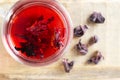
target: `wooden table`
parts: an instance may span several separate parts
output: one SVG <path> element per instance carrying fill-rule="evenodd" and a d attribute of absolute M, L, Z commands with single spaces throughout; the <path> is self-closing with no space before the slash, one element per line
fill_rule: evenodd
<path fill-rule="evenodd" d="M 70 73 L 66 73 L 65 74 L 64 69 L 61 63 L 62 58 L 56 62 L 50 65 L 42 67 L 32 67 L 24 65 L 21 64 L 17 62 L 8 54 L 3 46 L 1 39 L 0 37 L 0 80 L 67 80 L 65 79 L 72 80 L 120 80 L 120 34 L 120 9 L 119 11 L 120 5 L 120 1 L 118 0 L 94 0 L 96 1 L 90 0 L 59 0 L 66 8 L 70 14 L 73 22 L 74 27 L 75 27 L 81 24 L 82 25 L 87 24 L 89 27 L 89 29 L 82 38 L 81 37 L 83 43 L 87 43 L 90 37 L 94 35 L 98 35 L 100 40 L 99 41 L 98 43 L 90 47 L 89 48 L 89 52 L 88 54 L 84 56 L 78 55 L 78 53 L 74 50 L 75 43 L 76 45 L 80 38 L 73 38 L 70 47 L 67 51 L 63 57 L 68 58 L 75 61 L 75 64 L 73 68 Z M 100 12 L 105 16 L 106 20 L 104 24 L 93 24 L 88 22 L 87 20 L 89 16 L 93 11 L 97 11 Z M 1 30 L 3 19 L 1 16 L 8 11 L 8 9 L 18 0 L 0 0 L 0 30 Z M 102 61 L 97 65 L 89 65 L 85 64 L 86 62 L 89 58 L 96 50 L 100 50 L 103 54 L 105 58 L 104 60 L 100 60 Z"/>

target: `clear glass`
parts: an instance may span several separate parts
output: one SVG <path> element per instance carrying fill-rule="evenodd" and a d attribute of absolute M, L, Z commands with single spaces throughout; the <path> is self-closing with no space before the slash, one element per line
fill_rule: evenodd
<path fill-rule="evenodd" d="M 19 1 L 10 9 L 5 18 L 3 27 L 2 28 L 2 40 L 5 47 L 9 54 L 17 61 L 23 64 L 29 65 L 32 66 L 40 66 L 47 65 L 56 61 L 60 58 L 61 58 L 61 57 L 66 50 L 67 50 L 73 35 L 72 22 L 68 12 L 66 10 L 60 3 L 57 2 L 59 1 L 53 0 L 21 0 Z M 11 18 L 15 17 L 13 16 L 15 15 L 20 11 L 26 7 L 28 6 L 35 5 L 35 4 L 42 5 L 46 6 L 52 9 L 58 13 L 60 15 L 61 15 L 62 20 L 64 20 L 64 24 L 66 28 L 66 42 L 64 47 L 57 52 L 58 53 L 54 55 L 47 58 L 47 59 L 40 61 L 32 61 L 28 59 L 22 57 L 18 55 L 17 56 L 17 51 L 15 50 L 13 45 L 12 44 L 10 37 L 9 30 L 10 32 L 10 26 Z"/>

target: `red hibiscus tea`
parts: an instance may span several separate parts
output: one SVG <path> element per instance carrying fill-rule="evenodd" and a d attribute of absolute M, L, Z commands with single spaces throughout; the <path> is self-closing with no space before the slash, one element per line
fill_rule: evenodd
<path fill-rule="evenodd" d="M 9 40 L 11 40 L 7 42 L 10 42 L 8 46 L 12 46 L 11 49 L 13 49 L 15 55 L 24 60 L 40 63 L 39 62 L 45 63 L 43 62 L 50 59 L 49 58 L 53 59 L 59 55 L 60 53 L 62 54 L 64 48 L 65 48 L 69 41 L 68 39 L 69 39 L 68 35 L 70 32 L 68 27 L 67 26 L 67 20 L 65 20 L 64 15 L 56 8 L 50 6 L 49 3 L 50 2 L 54 4 L 57 2 L 55 0 L 55 2 L 51 0 L 45 0 L 45 2 L 46 3 L 41 3 L 44 2 L 43 0 L 36 0 L 36 4 L 33 0 L 28 1 L 28 2 L 23 0 L 23 3 L 25 3 L 27 2 L 27 4 L 23 4 L 18 6 L 15 8 L 15 10 L 11 16 L 9 22 L 7 23 L 7 27 L 9 35 Z M 19 4 L 18 2 L 17 4 Z"/>
<path fill-rule="evenodd" d="M 23 10 L 19 13 L 12 19 L 11 36 L 13 42 L 17 51 L 19 51 L 19 55 L 32 59 L 41 59 L 46 58 L 54 54 L 60 49 L 64 46 L 65 28 L 64 23 L 63 25 L 63 21 L 60 17 L 59 14 L 58 14 L 54 11 L 53 10 L 43 6 L 35 5 L 30 7 L 29 7 Z"/>

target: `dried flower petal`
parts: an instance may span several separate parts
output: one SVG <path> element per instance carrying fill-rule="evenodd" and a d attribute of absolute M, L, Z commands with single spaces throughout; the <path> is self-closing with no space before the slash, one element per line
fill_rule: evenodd
<path fill-rule="evenodd" d="M 21 47 L 22 48 L 19 48 L 15 46 L 15 48 L 17 51 L 21 51 L 23 54 L 25 52 L 28 57 L 37 55 L 34 53 L 33 46 L 31 44 L 25 43 L 20 43 L 22 44 Z"/>
<path fill-rule="evenodd" d="M 44 23 L 40 22 L 36 22 L 30 27 L 26 28 L 27 31 L 31 34 L 35 36 L 39 36 L 38 37 L 44 34 L 45 36 L 45 33 L 48 33 L 48 25 Z"/>
<path fill-rule="evenodd" d="M 98 42 L 98 37 L 99 36 L 95 35 L 94 36 L 90 38 L 89 43 L 89 45 L 91 45 Z"/>
<path fill-rule="evenodd" d="M 49 18 L 47 22 L 47 24 L 52 23 L 50 22 L 54 21 L 54 17 L 53 16 Z"/>
<path fill-rule="evenodd" d="M 105 19 L 102 15 L 102 14 L 97 12 L 93 12 L 90 17 L 89 19 L 91 19 L 89 20 L 95 23 L 104 23 Z"/>
<path fill-rule="evenodd" d="M 68 63 L 68 64 L 71 70 L 73 68 L 74 62 L 75 61 L 72 61 Z"/>
<path fill-rule="evenodd" d="M 75 61 L 68 62 L 68 59 L 63 58 L 65 59 L 63 59 L 63 63 L 65 71 L 65 72 L 69 73 L 72 68 L 73 68 L 74 62 Z"/>
<path fill-rule="evenodd" d="M 88 28 L 86 25 L 82 26 L 81 25 L 75 28 L 74 29 L 74 36 L 79 37 L 83 36 Z"/>
<path fill-rule="evenodd" d="M 38 21 L 40 21 L 44 20 L 44 16 L 42 14 L 38 19 Z"/>
<path fill-rule="evenodd" d="M 86 54 L 88 53 L 88 50 L 86 45 L 81 43 L 81 39 L 77 45 L 77 49 L 80 53 L 81 54 L 85 55 Z"/>
<path fill-rule="evenodd" d="M 55 30 L 54 37 L 54 46 L 60 49 L 61 46 L 63 46 L 63 44 L 61 40 L 59 39 L 61 39 L 60 36 L 60 31 L 58 29 L 56 32 Z"/>
<path fill-rule="evenodd" d="M 104 57 L 102 56 L 101 52 L 97 51 L 94 56 L 91 57 L 88 61 L 88 63 L 91 63 L 98 64 L 98 63 L 101 59 L 102 58 Z"/>

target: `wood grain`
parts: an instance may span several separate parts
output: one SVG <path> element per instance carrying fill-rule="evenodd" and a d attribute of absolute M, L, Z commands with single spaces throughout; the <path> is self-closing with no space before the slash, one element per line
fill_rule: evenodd
<path fill-rule="evenodd" d="M 120 80 L 120 34 L 120 9 L 119 11 L 120 5 L 120 1 L 118 0 L 95 0 L 97 1 L 89 0 L 59 0 L 61 4 L 62 3 L 63 4 L 70 14 L 73 22 L 74 27 L 78 26 L 80 24 L 82 25 L 87 24 L 89 27 L 89 29 L 83 37 L 81 38 L 83 43 L 87 43 L 90 37 L 96 34 L 97 35 L 99 36 L 100 41 L 96 44 L 90 47 L 89 48 L 89 53 L 85 56 L 78 55 L 74 48 L 75 44 L 79 41 L 80 38 L 73 38 L 72 42 L 71 43 L 70 48 L 66 51 L 64 56 L 62 57 L 68 58 L 75 61 L 75 65 L 70 73 L 65 73 L 61 62 L 62 58 L 56 62 L 50 65 L 42 67 L 32 67 L 21 64 L 15 61 L 6 51 L 2 43 L 1 38 L 0 39 L 0 80 Z M 89 16 L 93 11 L 97 11 L 102 13 L 105 16 L 106 20 L 104 24 L 92 24 L 89 22 L 87 20 Z M 18 0 L 0 0 L 0 30 L 1 30 L 3 19 L 1 16 L 8 11 L 8 9 Z M 96 50 L 100 50 L 103 54 L 105 58 L 105 59 L 101 61 L 98 65 L 89 65 L 85 64 L 88 59 Z"/>

